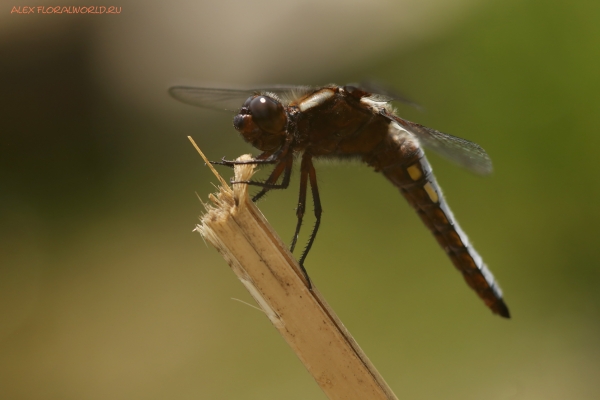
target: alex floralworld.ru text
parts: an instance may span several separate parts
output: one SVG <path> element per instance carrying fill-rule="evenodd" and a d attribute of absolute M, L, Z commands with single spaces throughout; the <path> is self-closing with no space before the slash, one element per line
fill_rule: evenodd
<path fill-rule="evenodd" d="M 43 6 L 32 7 L 26 6 L 13 6 L 10 14 L 78 14 L 120 14 L 123 7 L 109 6 L 53 6 L 55 7 Z"/>

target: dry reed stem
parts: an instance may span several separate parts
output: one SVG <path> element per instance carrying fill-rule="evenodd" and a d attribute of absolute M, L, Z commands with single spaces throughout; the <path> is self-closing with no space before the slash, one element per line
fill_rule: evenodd
<path fill-rule="evenodd" d="M 216 195 L 209 195 L 212 204 L 204 204 L 207 210 L 196 230 L 221 253 L 231 268 L 299 358 L 322 389 L 330 399 L 397 399 L 393 393 L 344 326 L 327 304 L 313 284 L 312 290 L 308 289 L 305 279 L 295 259 L 258 209 L 248 197 L 248 184 L 235 184 L 230 188 L 196 147 L 199 152 L 221 182 Z M 249 180 L 254 172 L 254 165 L 237 165 L 235 169 L 235 181 Z M 237 160 L 247 160 L 251 156 L 245 155 Z"/>

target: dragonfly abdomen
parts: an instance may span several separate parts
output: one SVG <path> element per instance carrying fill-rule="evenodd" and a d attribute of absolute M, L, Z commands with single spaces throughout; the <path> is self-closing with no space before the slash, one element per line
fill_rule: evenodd
<path fill-rule="evenodd" d="M 417 212 L 424 223 L 434 235 L 438 242 L 461 273 L 468 284 L 494 313 L 509 318 L 509 311 L 502 298 L 502 292 L 491 273 L 480 256 L 469 242 L 467 237 L 458 224 L 449 208 L 432 172 L 431 167 L 420 147 L 411 158 L 404 162 L 381 168 L 380 170 L 399 190 Z"/>

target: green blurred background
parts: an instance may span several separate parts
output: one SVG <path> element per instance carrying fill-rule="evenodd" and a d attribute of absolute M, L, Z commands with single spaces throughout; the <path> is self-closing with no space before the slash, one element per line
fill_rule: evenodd
<path fill-rule="evenodd" d="M 311 399 L 325 396 L 263 314 L 231 298 L 254 303 L 222 258 L 192 231 L 203 209 L 195 193 L 205 200 L 216 182 L 185 136 L 192 135 L 211 160 L 252 152 L 232 128 L 231 116 L 188 107 L 167 97 L 168 86 L 181 83 L 242 85 L 268 83 L 316 84 L 353 82 L 368 78 L 389 84 L 425 107 L 424 113 L 401 106 L 398 113 L 406 118 L 480 143 L 494 159 L 495 173 L 483 179 L 432 155 L 428 156 L 455 214 L 501 284 L 513 320 L 494 317 L 465 283 L 406 202 L 386 180 L 360 164 L 318 165 L 324 213 L 322 228 L 306 264 L 311 277 L 400 399 L 600 399 L 600 215 L 598 114 L 600 101 L 600 2 L 594 1 L 338 1 L 230 1 L 217 2 L 120 2 L 121 15 L 14 15 L 5 3 L 0 20 L 0 399 Z M 287 242 L 294 230 L 297 183 L 294 178 L 291 190 L 270 194 L 259 206 Z"/>

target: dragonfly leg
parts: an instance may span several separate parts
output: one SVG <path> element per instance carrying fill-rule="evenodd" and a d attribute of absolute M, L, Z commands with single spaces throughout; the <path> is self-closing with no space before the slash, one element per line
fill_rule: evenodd
<path fill-rule="evenodd" d="M 307 188 L 308 182 L 310 179 L 311 190 L 313 195 L 313 199 L 315 210 L 316 223 L 310 235 L 308 243 L 301 256 L 299 264 L 307 280 L 309 289 L 312 287 L 310 279 L 304 265 L 304 261 L 313 243 L 320 224 L 320 220 L 322 211 L 319 197 L 315 170 L 311 160 L 312 155 L 304 152 L 301 165 L 300 188 L 298 205 L 296 213 L 298 220 L 292 243 L 289 251 L 293 251 L 297 242 L 305 211 Z"/>
<path fill-rule="evenodd" d="M 246 183 L 251 184 L 258 186 L 262 186 L 264 188 L 252 198 L 252 201 L 255 202 L 265 195 L 269 190 L 276 189 L 286 189 L 289 185 L 293 163 L 293 157 L 290 156 L 278 164 L 273 171 L 269 177 L 264 183 L 258 182 L 247 181 Z M 284 172 L 283 180 L 282 180 L 281 184 L 276 184 L 277 181 L 282 172 Z"/>
<path fill-rule="evenodd" d="M 258 194 L 253 197 L 252 201 L 255 202 L 260 198 L 268 191 L 272 189 L 286 189 L 289 185 L 289 184 L 293 162 L 293 157 L 289 157 L 277 164 L 277 165 L 265 182 L 247 180 L 249 181 L 231 181 L 232 184 L 237 184 L 241 183 L 249 185 L 258 186 L 263 188 Z M 281 184 L 276 183 L 279 178 L 284 171 L 285 171 L 284 177 Z"/>
<path fill-rule="evenodd" d="M 307 161 L 308 175 L 310 183 L 313 199 L 314 209 L 314 213 L 316 220 L 315 224 L 310 235 L 308 242 L 301 256 L 299 263 L 302 267 L 314 241 L 320 225 L 322 210 L 318 188 L 315 169 L 310 158 L 308 158 Z"/>
<path fill-rule="evenodd" d="M 211 164 L 216 165 L 221 165 L 229 167 L 233 167 L 236 165 L 243 165 L 252 164 L 256 165 L 265 164 L 275 164 L 278 160 L 273 158 L 270 156 L 264 158 L 260 158 L 264 153 L 257 157 L 249 160 L 240 161 L 236 160 L 227 160 L 223 157 L 220 161 L 210 161 Z"/>
<path fill-rule="evenodd" d="M 297 219 L 297 223 L 294 235 L 292 239 L 290 247 L 290 251 L 293 252 L 295 248 L 302 223 L 305 210 L 306 196 L 307 192 L 308 176 L 307 159 L 306 152 L 302 159 L 300 175 L 300 181 L 299 198 L 297 207 L 296 212 Z"/>
<path fill-rule="evenodd" d="M 274 153 L 264 152 L 255 158 L 248 160 L 243 161 L 233 160 L 225 160 L 224 156 L 221 161 L 217 162 L 210 161 L 212 165 L 222 165 L 232 167 L 236 165 L 255 164 L 253 165 L 270 164 L 275 164 L 287 156 L 290 146 L 293 140 L 293 135 L 289 135 L 284 144 L 276 151 Z"/>

